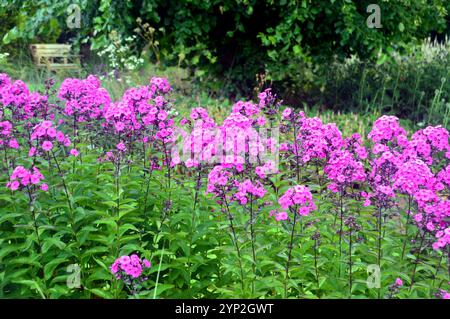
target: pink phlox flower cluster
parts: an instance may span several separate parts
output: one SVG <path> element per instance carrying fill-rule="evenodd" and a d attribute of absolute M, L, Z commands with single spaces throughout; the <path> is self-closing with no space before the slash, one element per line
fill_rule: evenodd
<path fill-rule="evenodd" d="M 439 230 L 435 232 L 435 236 L 437 240 L 432 244 L 433 249 L 436 250 L 442 249 L 443 250 L 448 245 L 450 245 L 450 227 L 447 227 L 447 228 Z"/>
<path fill-rule="evenodd" d="M 191 120 L 196 121 L 195 123 L 199 122 L 200 123 L 202 128 L 212 128 L 216 127 L 215 121 L 209 116 L 208 112 L 205 108 L 201 107 L 196 107 L 191 110 L 190 117 Z"/>
<path fill-rule="evenodd" d="M 268 173 L 269 174 L 274 174 L 278 172 L 278 170 L 274 161 L 270 160 L 268 160 L 265 164 L 261 166 L 257 166 L 255 169 L 255 172 L 258 177 L 262 179 L 265 179 Z"/>
<path fill-rule="evenodd" d="M 324 169 L 324 173 L 328 176 L 326 177 L 333 182 L 327 187 L 333 192 L 339 192 L 344 190 L 348 186 L 355 182 L 362 182 L 366 180 L 366 176 L 363 164 L 359 161 L 354 158 L 353 154 L 346 150 L 337 150 L 339 151 L 332 152 L 329 160 L 327 164 Z"/>
<path fill-rule="evenodd" d="M 110 127 L 116 133 L 123 135 L 131 135 L 143 141 L 142 135 L 146 135 L 147 141 L 159 140 L 165 143 L 173 142 L 174 136 L 174 120 L 171 115 L 171 105 L 164 95 L 171 91 L 166 79 L 160 78 L 152 78 L 149 85 L 135 88 L 131 88 L 126 91 L 120 101 L 109 105 L 103 112 L 103 116 L 107 122 L 102 125 L 106 128 Z"/>
<path fill-rule="evenodd" d="M 316 206 L 314 202 L 313 203 L 313 198 L 312 194 L 306 186 L 302 185 L 297 185 L 290 188 L 279 198 L 278 202 L 281 207 L 285 210 L 290 208 L 294 209 L 297 208 L 297 213 L 303 216 L 307 216 L 311 211 L 316 210 Z"/>
<path fill-rule="evenodd" d="M 394 283 L 397 287 L 401 287 L 403 286 L 403 282 L 400 278 L 396 278 L 395 282 Z"/>
<path fill-rule="evenodd" d="M 142 87 L 131 88 L 126 91 L 119 102 L 112 103 L 103 109 L 103 115 L 106 120 L 107 124 L 112 125 L 115 133 L 123 134 L 134 131 L 139 130 L 144 126 L 149 125 L 155 120 L 158 113 L 158 109 L 156 106 L 149 104 L 149 100 L 153 97 L 147 86 L 140 86 Z"/>
<path fill-rule="evenodd" d="M 21 80 L 17 80 L 12 83 L 6 80 L 1 93 L 2 100 L 0 101 L 4 106 L 9 107 L 7 106 L 14 107 L 23 107 L 29 105 L 29 100 L 30 92 L 26 84 Z"/>
<path fill-rule="evenodd" d="M 186 118 L 182 118 L 180 121 L 180 125 L 183 126 L 184 126 L 190 123 L 190 120 Z"/>
<path fill-rule="evenodd" d="M 200 107 L 198 108 L 194 108 L 191 112 L 190 118 L 195 121 L 193 129 L 189 135 L 183 131 L 182 133 L 185 133 L 183 137 L 183 154 L 186 158 L 185 163 L 186 167 L 196 167 L 202 163 L 210 163 L 215 159 L 218 130 L 213 119 L 211 119 L 205 109 Z"/>
<path fill-rule="evenodd" d="M 439 181 L 443 183 L 448 187 L 446 188 L 450 188 L 450 164 L 449 164 L 440 171 L 437 176 Z"/>
<path fill-rule="evenodd" d="M 445 247 L 450 244 L 450 200 L 441 198 L 432 190 L 426 189 L 421 189 L 413 195 L 420 211 L 414 215 L 414 220 L 418 226 L 433 234 L 437 239 L 432 246 L 435 250 L 446 248 Z"/>
<path fill-rule="evenodd" d="M 239 113 L 245 116 L 250 118 L 255 115 L 258 115 L 260 112 L 259 106 L 250 101 L 238 101 L 233 105 L 232 110 L 233 113 Z"/>
<path fill-rule="evenodd" d="M 410 145 L 411 149 L 428 165 L 432 165 L 439 153 L 443 153 L 448 160 L 450 157 L 449 132 L 444 128 L 440 126 L 434 127 L 430 126 L 422 130 L 417 131 L 412 135 Z"/>
<path fill-rule="evenodd" d="M 261 91 L 258 95 L 259 102 L 258 103 L 259 108 L 262 109 L 269 105 L 274 104 L 276 101 L 276 97 L 272 92 L 271 88 L 266 88 L 262 93 Z M 278 103 L 281 104 L 282 100 Z"/>
<path fill-rule="evenodd" d="M 0 73 L 0 93 L 1 94 L 3 89 L 9 86 L 11 83 L 10 77 L 5 73 Z M 1 99 L 1 95 L 0 95 L 0 99 Z"/>
<path fill-rule="evenodd" d="M 364 147 L 363 142 L 361 137 L 357 132 L 350 137 L 344 139 L 344 149 L 348 150 L 350 152 L 355 155 L 355 158 L 360 161 L 363 160 L 367 159 L 368 156 L 367 149 Z"/>
<path fill-rule="evenodd" d="M 266 148 L 257 130 L 252 127 L 252 120 L 245 116 L 239 113 L 231 113 L 225 120 L 223 124 L 219 129 L 218 135 L 216 141 L 217 152 L 221 157 L 220 159 L 222 164 L 243 164 L 245 156 L 248 155 L 250 161 L 255 162 L 260 154 L 265 154 Z"/>
<path fill-rule="evenodd" d="M 55 112 L 57 109 L 56 105 L 50 104 L 46 95 L 42 95 L 36 92 L 31 93 L 29 98 L 30 100 L 30 108 L 25 112 L 32 113 L 34 118 L 47 119 L 53 120 L 55 117 Z"/>
<path fill-rule="evenodd" d="M 368 136 L 374 143 L 379 144 L 377 143 L 385 144 L 389 142 L 397 142 L 399 146 L 407 144 L 407 135 L 405 130 L 400 126 L 398 117 L 393 116 L 384 115 L 376 120 L 371 131 Z"/>
<path fill-rule="evenodd" d="M 293 110 L 290 108 L 288 107 L 284 109 L 282 113 L 282 119 L 287 120 L 291 119 L 295 114 Z M 301 111 L 299 114 L 301 118 L 304 118 L 304 113 Z"/>
<path fill-rule="evenodd" d="M 216 165 L 209 173 L 206 193 L 210 193 L 214 195 L 214 197 L 218 198 L 221 204 L 224 199 L 226 200 L 235 201 L 242 205 L 246 205 L 251 198 L 254 199 L 263 198 L 266 193 L 264 186 L 259 180 L 253 180 L 247 179 L 240 181 L 232 176 L 237 176 L 238 171 L 235 165 L 231 164 Z"/>
<path fill-rule="evenodd" d="M 42 98 L 38 93 L 30 93 L 30 92 L 27 86 L 23 81 L 19 80 L 12 82 L 7 75 L 3 74 L 0 79 L 1 84 L 0 89 L 0 104 L 10 109 L 12 113 L 12 121 L 21 121 L 31 119 L 35 116 L 34 111 L 34 107 L 36 107 L 36 100 Z M 48 98 L 43 96 L 42 99 Z"/>
<path fill-rule="evenodd" d="M 442 189 L 443 185 L 437 181 L 429 166 L 419 159 L 411 159 L 399 165 L 397 172 L 395 173 L 393 179 L 394 181 L 393 188 L 405 194 L 414 195 L 419 189 L 424 188 L 431 190 L 436 189 Z"/>
<path fill-rule="evenodd" d="M 79 122 L 83 122 L 101 118 L 103 108 L 107 108 L 111 102 L 109 94 L 107 90 L 101 87 L 101 83 L 99 79 L 93 75 L 89 75 L 86 79 L 82 80 L 81 79 L 69 78 L 65 79 L 61 85 L 58 93 L 58 97 L 65 102 L 65 107 L 63 111 L 63 114 L 70 117 L 74 117 Z"/>
<path fill-rule="evenodd" d="M 222 125 L 222 127 L 228 128 L 234 128 L 249 129 L 252 125 L 252 120 L 248 117 L 238 112 L 232 112 L 224 121 Z"/>
<path fill-rule="evenodd" d="M 134 110 L 125 102 L 122 99 L 121 101 L 112 103 L 106 108 L 104 109 L 103 113 L 106 120 L 105 126 L 109 123 L 113 128 L 115 133 L 123 134 L 131 131 L 140 129 L 142 126 L 137 120 L 135 116 Z"/>
<path fill-rule="evenodd" d="M 450 292 L 445 291 L 447 290 L 440 289 L 437 295 L 442 299 L 448 300 L 449 298 L 450 300 Z"/>
<path fill-rule="evenodd" d="M 123 279 L 128 276 L 129 278 L 136 279 L 140 277 L 145 269 L 151 267 L 151 263 L 147 259 L 143 259 L 139 258 L 137 254 L 133 254 L 129 256 L 125 255 L 118 258 L 114 262 L 110 268 L 112 274 L 114 274 L 117 279 Z"/>
<path fill-rule="evenodd" d="M 71 149 L 69 153 L 70 155 L 74 157 L 78 157 L 79 153 L 77 149 Z"/>
<path fill-rule="evenodd" d="M 320 119 L 316 117 L 312 118 L 304 118 L 300 119 L 300 129 L 297 136 L 296 145 L 293 146 L 294 155 L 301 156 L 302 163 L 307 163 L 314 159 L 326 159 L 333 150 L 340 149 L 343 145 L 343 140 L 342 135 L 336 125 L 332 123 L 324 125 Z"/>
<path fill-rule="evenodd" d="M 0 148 L 6 148 L 6 147 L 14 149 L 19 149 L 20 146 L 16 138 L 14 137 L 12 133 L 13 125 L 8 121 L 3 121 L 1 122 L 0 123 Z"/>
<path fill-rule="evenodd" d="M 275 220 L 277 221 L 281 221 L 289 219 L 288 218 L 288 213 L 284 211 L 280 212 L 279 212 L 275 210 L 271 210 L 269 216 L 271 217 L 275 216 Z"/>
<path fill-rule="evenodd" d="M 227 170 L 227 166 L 225 165 L 217 165 L 208 173 L 207 193 L 212 193 L 216 195 L 217 195 L 223 190 L 221 189 L 226 189 L 227 186 L 229 182 L 229 178 L 233 175 L 232 174 L 231 172 Z"/>
<path fill-rule="evenodd" d="M 419 209 L 424 209 L 426 213 L 431 213 L 427 209 L 435 205 L 440 202 L 440 198 L 439 197 L 436 193 L 435 191 L 428 189 L 421 189 L 414 193 L 414 199 L 416 200 Z"/>
<path fill-rule="evenodd" d="M 41 173 L 37 167 L 33 167 L 29 170 L 21 166 L 17 166 L 14 170 L 10 177 L 8 183 L 7 181 L 6 187 L 14 191 L 22 188 L 32 186 L 30 185 L 40 186 L 41 190 L 45 191 L 49 190 L 47 184 L 43 183 L 44 177 Z"/>
<path fill-rule="evenodd" d="M 266 191 L 263 185 L 258 181 L 256 181 L 252 182 L 252 181 L 248 179 L 244 180 L 246 181 L 240 182 L 236 180 L 234 181 L 234 185 L 237 189 L 237 192 L 233 195 L 233 199 L 237 201 L 242 205 L 248 204 L 247 203 L 249 199 L 249 195 L 253 195 L 256 198 L 261 198 L 265 196 Z"/>
<path fill-rule="evenodd" d="M 119 142 L 116 146 L 117 150 L 119 150 L 121 152 L 125 152 L 127 148 L 126 147 L 125 143 L 123 142 Z"/>
<path fill-rule="evenodd" d="M 369 193 L 365 200 L 367 205 L 367 200 L 371 197 L 375 197 L 378 203 L 386 202 L 395 197 L 395 194 L 393 186 L 393 178 L 403 163 L 403 161 L 400 153 L 393 151 L 386 151 L 371 161 L 371 170 L 368 176 L 369 182 L 372 188 L 373 193 Z"/>
<path fill-rule="evenodd" d="M 98 158 L 97 161 L 101 163 L 104 162 L 115 162 L 117 160 L 117 156 L 115 155 L 113 151 L 106 151 L 105 154 Z"/>
<path fill-rule="evenodd" d="M 48 152 L 52 150 L 54 146 L 54 141 L 68 148 L 71 144 L 71 140 L 62 131 L 58 130 L 52 121 L 44 120 L 35 126 L 32 131 L 30 137 L 31 147 L 29 152 L 29 156 L 34 156 L 38 155 L 41 151 Z"/>
<path fill-rule="evenodd" d="M 165 143 L 169 143 L 174 141 L 174 122 L 171 105 L 166 97 L 166 95 L 172 91 L 167 79 L 153 77 L 150 81 L 149 87 L 150 101 L 152 102 L 147 109 L 144 109 L 143 104 L 137 109 L 142 119 L 143 124 L 146 126 L 152 126 L 156 129 L 156 133 L 154 132 L 154 138 Z"/>
<path fill-rule="evenodd" d="M 150 89 L 151 91 L 154 95 L 159 94 L 166 94 L 172 91 L 172 89 L 167 79 L 158 77 L 152 77 L 150 81 Z"/>

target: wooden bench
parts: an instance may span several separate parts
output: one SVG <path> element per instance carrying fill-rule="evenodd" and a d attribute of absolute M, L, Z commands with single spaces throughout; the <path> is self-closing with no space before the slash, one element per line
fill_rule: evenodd
<path fill-rule="evenodd" d="M 34 63 L 39 68 L 45 68 L 49 71 L 62 70 L 74 70 L 80 72 L 80 56 L 71 54 L 71 45 L 61 44 L 31 44 L 30 48 Z"/>

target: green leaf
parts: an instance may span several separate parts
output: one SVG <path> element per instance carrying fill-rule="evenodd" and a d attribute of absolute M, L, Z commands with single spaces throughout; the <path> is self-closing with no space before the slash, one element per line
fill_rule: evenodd
<path fill-rule="evenodd" d="M 68 259 L 63 257 L 62 257 L 51 260 L 51 261 L 44 266 L 44 278 L 47 280 L 51 279 L 56 268 L 61 264 L 69 260 Z"/>

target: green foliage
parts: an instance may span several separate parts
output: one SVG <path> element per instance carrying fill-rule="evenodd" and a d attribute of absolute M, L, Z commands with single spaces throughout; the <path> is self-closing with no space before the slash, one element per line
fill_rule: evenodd
<path fill-rule="evenodd" d="M 339 213 L 337 198 L 326 192 L 320 180 L 324 173 L 313 166 L 302 169 L 301 180 L 308 185 L 314 194 L 317 211 L 301 219 L 294 230 L 295 237 L 288 276 L 284 275 L 293 224 L 276 222 L 270 215 L 271 205 L 257 211 L 253 222 L 255 239 L 256 263 L 252 257 L 252 238 L 250 233 L 248 209 L 240 205 L 232 205 L 231 210 L 240 256 L 236 253 L 234 240 L 227 215 L 220 211 L 218 204 L 205 194 L 206 175 L 200 174 L 200 188 L 196 187 L 196 173 L 181 166 L 172 170 L 170 183 L 166 170 L 154 171 L 150 174 L 143 169 L 143 161 L 149 154 L 126 161 L 118 167 L 108 162 L 99 162 L 100 151 L 92 146 L 90 134 L 82 134 L 76 148 L 80 149 L 81 158 L 65 158 L 63 153 L 48 161 L 42 159 L 39 165 L 50 187 L 49 193 L 41 193 L 31 207 L 26 195 L 19 192 L 11 192 L 5 188 L 7 166 L 2 163 L 3 172 L 0 176 L 0 298 L 9 298 L 284 298 L 389 298 L 389 287 L 398 276 L 406 283 L 397 298 L 430 298 L 448 280 L 443 253 L 425 250 L 420 256 L 407 244 L 405 258 L 401 258 L 406 230 L 412 239 L 418 229 L 412 226 L 405 230 L 405 206 L 391 209 L 385 223 L 385 235 L 382 242 L 383 257 L 381 265 L 382 275 L 380 292 L 367 286 L 367 265 L 376 264 L 376 219 L 373 215 L 373 207 L 364 207 L 356 200 L 345 201 L 344 216 L 355 215 L 363 230 L 353 238 L 351 247 L 348 234 L 343 236 L 340 255 L 337 217 Z M 117 256 L 136 253 L 149 259 L 152 264 L 148 280 L 143 283 L 141 291 L 133 296 L 111 273 L 109 267 Z M 287 166 L 280 169 L 285 173 L 272 178 L 267 199 L 275 203 L 282 192 L 296 182 Z M 335 116 L 325 113 L 325 119 L 335 120 L 350 133 L 356 128 L 351 123 L 373 120 Z M 73 265 L 80 265 L 80 288 L 70 284 L 74 274 Z M 352 290 L 349 285 L 349 258 L 352 254 Z M 315 242 L 311 237 L 317 232 L 321 232 L 320 242 Z M 28 161 L 14 153 L 16 161 Z M 408 291 L 414 273 L 415 285 Z"/>
<path fill-rule="evenodd" d="M 28 0 L 24 1 L 1 1 L 0 16 L 8 16 L 3 27 L 3 44 L 20 40 L 54 42 L 60 35 L 65 39 L 72 37 L 78 42 L 90 41 L 94 50 L 103 50 L 111 44 L 110 33 L 114 31 L 125 37 L 135 35 L 136 29 L 146 25 L 154 30 L 150 40 L 145 38 L 138 43 L 137 54 L 142 50 L 146 57 L 150 57 L 149 44 L 153 51 L 152 56 L 155 61 L 188 66 L 202 82 L 210 85 L 210 89 L 218 94 L 231 91 L 250 94 L 255 83 L 255 75 L 261 73 L 267 74 L 268 80 L 287 82 L 295 80 L 302 66 L 327 60 L 334 56 L 342 59 L 352 54 L 373 60 L 385 59 L 392 50 L 402 51 L 433 33 L 442 33 L 448 30 L 448 3 L 443 0 L 424 0 L 384 1 L 380 3 L 382 29 L 369 29 L 365 21 L 371 13 L 365 11 L 371 0 L 360 1 L 338 0 L 329 1 L 293 0 L 274 1 L 270 0 L 198 0 L 169 2 L 158 0 L 145 0 L 141 2 L 101 0 L 77 2 L 82 14 L 81 29 L 68 30 L 65 22 L 67 15 L 66 10 L 71 1 Z M 284 91 L 289 91 L 289 86 L 283 86 Z"/>

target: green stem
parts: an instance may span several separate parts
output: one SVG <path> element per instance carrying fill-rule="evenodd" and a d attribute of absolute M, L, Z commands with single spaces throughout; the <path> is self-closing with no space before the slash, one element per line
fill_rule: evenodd
<path fill-rule="evenodd" d="M 238 243 L 236 233 L 233 222 L 233 217 L 230 212 L 228 203 L 225 196 L 224 200 L 230 225 L 230 227 L 232 231 L 232 236 L 235 246 L 238 257 L 241 279 L 241 286 L 243 294 L 244 292 L 244 276 L 242 264 L 241 257 L 240 249 Z M 225 190 L 224 193 L 225 195 Z"/>
<path fill-rule="evenodd" d="M 314 264 L 316 277 L 317 287 L 318 291 L 320 288 L 319 278 L 318 267 L 318 257 L 317 253 L 318 247 L 317 248 L 318 244 L 317 238 L 315 241 L 314 248 Z"/>
<path fill-rule="evenodd" d="M 252 281 L 252 293 L 254 293 L 255 285 L 254 280 L 256 276 L 256 266 L 257 262 L 255 245 L 256 239 L 256 235 L 254 231 L 254 225 L 253 202 L 253 198 L 251 194 L 250 197 L 250 224 L 251 240 L 251 244 L 253 261 L 252 268 L 254 277 Z"/>
<path fill-rule="evenodd" d="M 58 160 L 53 150 L 51 152 L 57 168 L 59 174 L 61 178 L 65 195 L 69 210 L 70 225 L 71 227 L 72 235 L 76 243 L 77 253 L 76 252 L 76 257 L 80 265 L 81 273 L 82 275 L 83 265 L 81 258 L 81 245 L 78 238 L 77 234 L 75 230 L 75 226 L 76 224 L 74 211 L 73 209 L 71 196 L 68 189 L 63 172 L 62 171 Z"/>
<path fill-rule="evenodd" d="M 294 239 L 295 229 L 297 218 L 297 213 L 298 212 L 294 211 L 294 218 L 293 225 L 290 238 L 290 243 L 288 247 L 288 258 L 285 269 L 285 282 L 284 284 L 285 298 L 287 298 L 287 286 L 289 274 L 289 268 L 292 255 L 293 243 Z"/>
<path fill-rule="evenodd" d="M 405 226 L 405 238 L 402 249 L 401 259 L 403 260 L 404 258 L 405 253 L 406 245 L 408 241 L 408 226 L 410 218 L 411 210 L 411 197 L 409 194 L 408 199 L 408 211 L 407 218 Z"/>
<path fill-rule="evenodd" d="M 352 230 L 350 230 L 349 239 L 349 297 L 351 300 L 352 294 L 353 275 L 352 273 Z"/>
<path fill-rule="evenodd" d="M 421 237 L 421 241 L 420 242 L 419 247 L 414 265 L 413 271 L 411 277 L 411 284 L 409 288 L 410 293 L 415 282 L 415 277 L 418 264 L 420 260 L 421 251 L 422 249 L 425 236 L 425 231 L 424 231 Z"/>
<path fill-rule="evenodd" d="M 120 251 L 120 200 L 120 184 L 121 170 L 120 155 L 119 157 L 116 169 L 116 197 L 117 195 L 116 202 L 116 215 L 117 219 L 116 224 L 116 243 L 117 241 L 116 250 L 116 255 L 118 258 Z"/>
<path fill-rule="evenodd" d="M 199 190 L 201 186 L 201 167 L 198 167 L 198 176 L 196 182 L 194 200 L 192 216 L 191 221 L 191 227 L 189 243 L 188 267 L 189 271 L 189 286 L 192 279 L 192 264 L 191 259 L 193 240 L 193 236 L 195 228 L 196 216 L 197 213 L 196 210 L 198 200 L 198 196 Z"/>
<path fill-rule="evenodd" d="M 378 242 L 377 251 L 378 249 L 377 258 L 377 263 L 380 270 L 381 270 L 381 265 L 382 251 L 381 247 L 382 239 L 382 210 L 380 206 L 378 214 Z M 378 299 L 382 298 L 381 297 L 381 288 L 379 288 L 378 291 Z"/>
<path fill-rule="evenodd" d="M 339 240 L 339 268 L 338 273 L 340 277 L 341 271 L 341 267 L 342 249 L 342 241 L 343 235 L 342 237 L 343 227 L 343 196 L 341 191 L 340 194 L 339 204 L 340 208 L 340 221 Z"/>
<path fill-rule="evenodd" d="M 160 275 L 161 268 L 162 266 L 163 260 L 165 249 L 165 242 L 164 240 L 162 250 L 162 254 L 160 259 L 160 263 L 158 267 L 157 277 L 156 279 L 154 291 L 153 299 L 156 299 L 157 291 Z"/>

